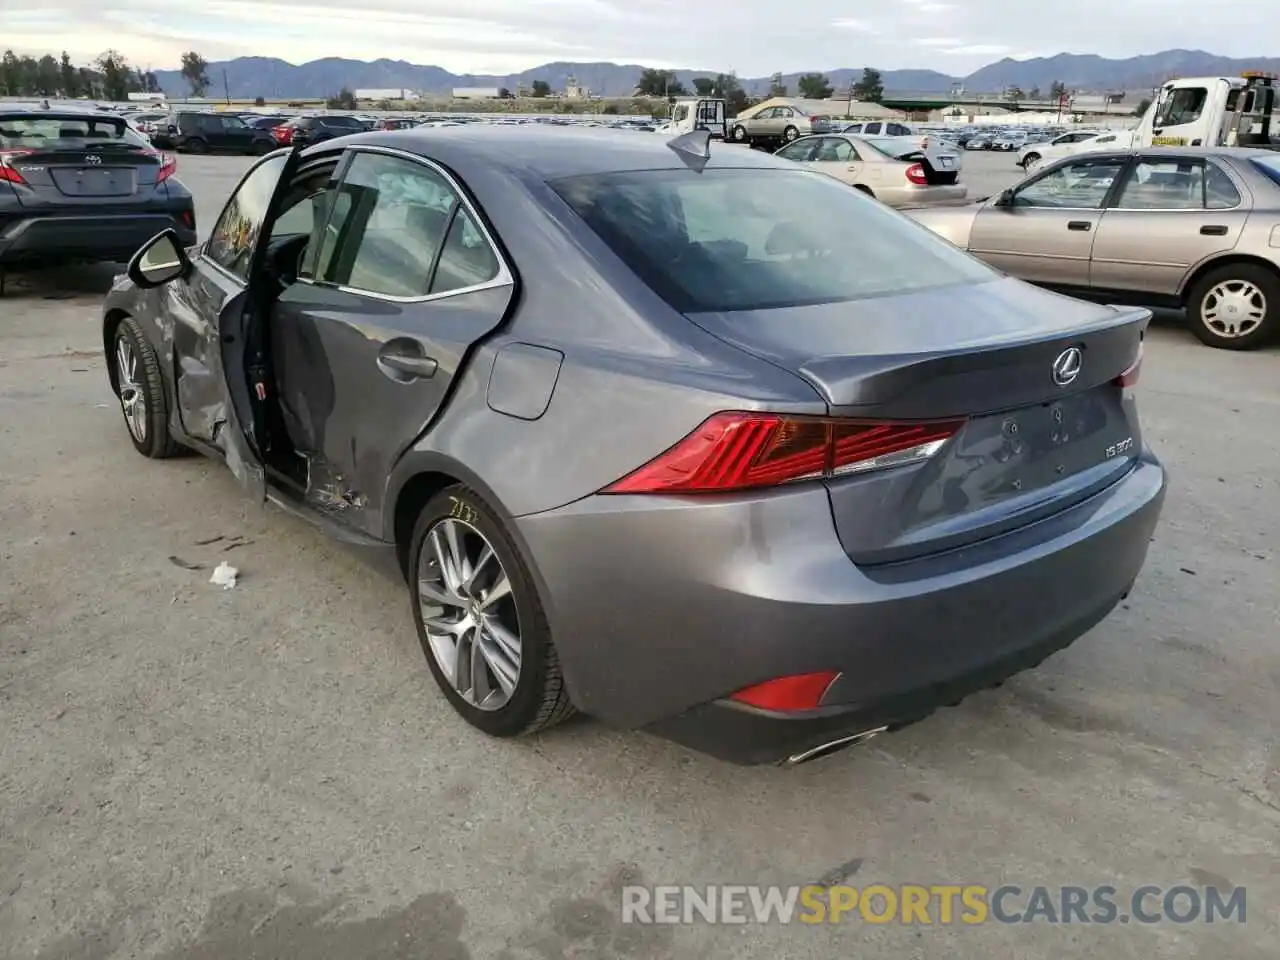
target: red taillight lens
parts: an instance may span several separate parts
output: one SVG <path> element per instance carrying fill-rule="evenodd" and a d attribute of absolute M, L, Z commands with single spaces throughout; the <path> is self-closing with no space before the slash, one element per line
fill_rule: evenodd
<path fill-rule="evenodd" d="M 292 128 L 287 125 L 280 125 L 272 129 L 272 134 L 278 143 L 283 144 L 287 144 L 291 141 L 292 135 Z"/>
<path fill-rule="evenodd" d="M 905 172 L 906 179 L 911 183 L 917 185 L 927 185 L 928 181 L 922 164 L 916 163 L 908 167 Z"/>
<path fill-rule="evenodd" d="M 175 156 L 155 151 L 150 151 L 147 155 L 157 158 L 159 161 L 156 182 L 160 183 L 166 180 L 176 172 L 177 161 Z"/>
<path fill-rule="evenodd" d="M 832 477 L 902 465 L 931 457 L 964 423 L 960 420 L 920 423 L 876 423 L 816 417 L 798 417 L 742 412 L 724 412 L 712 416 L 681 442 L 631 474 L 605 488 L 604 494 L 669 494 L 712 493 L 772 486 L 808 479 Z"/>
<path fill-rule="evenodd" d="M 1140 341 L 1137 354 L 1132 364 L 1113 381 L 1115 385 L 1124 388 L 1128 388 L 1134 386 L 1138 381 L 1140 374 L 1143 360 L 1144 350 L 1143 345 Z"/>
<path fill-rule="evenodd" d="M 810 116 L 808 119 L 811 124 L 818 124 L 822 122 L 824 118 L 816 115 L 814 116 Z"/>
<path fill-rule="evenodd" d="M 15 158 L 27 155 L 34 151 L 28 150 L 9 150 L 0 152 L 0 181 L 18 184 L 26 184 L 25 180 L 18 171 L 10 166 L 10 161 Z"/>
<path fill-rule="evenodd" d="M 835 670 L 784 677 L 743 689 L 731 695 L 730 699 L 753 707 L 782 712 L 814 709 L 819 706 L 825 693 L 839 675 Z"/>

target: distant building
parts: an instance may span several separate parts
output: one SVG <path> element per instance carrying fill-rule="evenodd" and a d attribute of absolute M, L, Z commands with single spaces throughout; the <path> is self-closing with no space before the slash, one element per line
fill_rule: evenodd
<path fill-rule="evenodd" d="M 135 92 L 128 92 L 128 99 L 133 102 L 161 102 L 165 101 L 165 94 L 162 92 Z"/>
<path fill-rule="evenodd" d="M 494 87 L 490 88 L 486 87 L 467 87 L 463 88 L 454 88 L 451 95 L 456 99 L 499 99 L 501 92 L 500 88 Z"/>
<path fill-rule="evenodd" d="M 420 95 L 416 92 L 403 88 L 389 88 L 385 89 L 358 89 L 353 92 L 355 99 L 363 101 L 403 101 L 420 99 Z"/>
<path fill-rule="evenodd" d="M 577 82 L 576 78 L 571 76 L 567 78 L 565 94 L 565 98 L 570 99 L 586 99 L 590 98 L 590 90 Z"/>

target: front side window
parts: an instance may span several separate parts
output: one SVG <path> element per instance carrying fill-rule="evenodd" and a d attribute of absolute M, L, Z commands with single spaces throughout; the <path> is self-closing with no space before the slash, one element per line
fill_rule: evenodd
<path fill-rule="evenodd" d="M 1208 91 L 1202 87 L 1186 87 L 1172 90 L 1163 97 L 1154 123 L 1155 127 L 1173 126 L 1192 123 L 1200 117 L 1208 97 Z"/>
<path fill-rule="evenodd" d="M 809 140 L 799 140 L 778 151 L 776 155 L 792 161 L 803 162 L 809 160 L 812 154 L 814 147 L 814 142 Z"/>
<path fill-rule="evenodd" d="M 842 162 L 847 163 L 859 159 L 851 144 L 846 140 L 839 138 L 823 138 L 815 158 L 819 162 Z"/>
<path fill-rule="evenodd" d="M 550 185 L 631 270 L 676 309 L 685 313 L 755 310 L 852 300 L 963 283 L 985 282 L 998 274 L 920 226 L 825 175 L 798 169 L 723 169 L 646 171 L 564 179 Z"/>
<path fill-rule="evenodd" d="M 253 253 L 264 223 L 268 207 L 287 159 L 286 155 L 278 155 L 263 161 L 248 174 L 227 204 L 215 225 L 205 249 L 205 255 L 236 277 L 246 281 Z"/>
<path fill-rule="evenodd" d="M 682 122 L 688 118 L 689 112 L 688 106 L 683 104 L 675 107 L 675 108 L 672 118 L 674 122 Z"/>
<path fill-rule="evenodd" d="M 1100 209 L 1116 177 L 1124 167 L 1124 160 L 1095 162 L 1077 162 L 1060 167 L 1020 189 L 1014 195 L 1013 205 L 1017 207 L 1032 207 L 1078 209 Z"/>
<path fill-rule="evenodd" d="M 420 297 L 430 293 L 433 265 L 447 235 L 459 199 L 447 182 L 430 168 L 406 159 L 370 153 L 357 153 L 342 180 L 326 230 L 316 274 L 318 280 L 372 293 L 398 297 Z"/>

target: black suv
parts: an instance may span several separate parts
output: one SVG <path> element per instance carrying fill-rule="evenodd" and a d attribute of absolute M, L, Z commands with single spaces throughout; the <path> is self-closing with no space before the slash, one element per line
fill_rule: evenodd
<path fill-rule="evenodd" d="M 269 130 L 257 130 L 250 126 L 238 115 L 178 110 L 156 124 L 156 132 L 151 136 L 154 146 L 190 153 L 204 153 L 265 154 L 276 147 Z"/>

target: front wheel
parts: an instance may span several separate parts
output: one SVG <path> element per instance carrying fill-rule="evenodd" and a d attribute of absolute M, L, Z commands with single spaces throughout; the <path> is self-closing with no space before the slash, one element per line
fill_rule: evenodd
<path fill-rule="evenodd" d="M 747 137 L 747 130 L 741 125 L 736 125 L 732 128 L 731 137 L 734 142 L 741 143 L 746 141 Z"/>
<path fill-rule="evenodd" d="M 497 513 L 473 491 L 461 485 L 446 489 L 429 501 L 417 520 L 411 544 L 409 579 L 415 625 L 433 677 L 454 708 L 471 724 L 491 736 L 512 737 L 549 728 L 573 714 L 549 627 L 533 580 Z"/>
<path fill-rule="evenodd" d="M 1029 153 L 1023 160 L 1022 165 L 1025 170 L 1030 171 L 1039 163 L 1041 158 L 1038 153 Z"/>
<path fill-rule="evenodd" d="M 202 154 L 207 153 L 208 147 L 205 141 L 198 137 L 187 139 L 183 145 L 186 152 L 193 154 Z"/>
<path fill-rule="evenodd" d="M 789 143 L 797 139 L 799 135 L 798 127 L 793 126 L 789 126 L 784 129 L 783 136 L 784 140 Z"/>
<path fill-rule="evenodd" d="M 163 459 L 177 455 L 183 449 L 170 435 L 168 429 L 168 403 L 158 356 L 133 318 L 126 318 L 116 328 L 114 339 L 114 362 L 117 394 L 131 441 L 137 451 L 148 459 Z"/>
<path fill-rule="evenodd" d="M 1194 333 L 1205 345 L 1221 349 L 1246 350 L 1257 348 L 1272 339 L 1277 328 L 1276 314 L 1280 307 L 1280 277 L 1260 265 L 1249 263 L 1237 263 L 1212 270 L 1199 280 L 1187 294 L 1186 309 Z"/>

